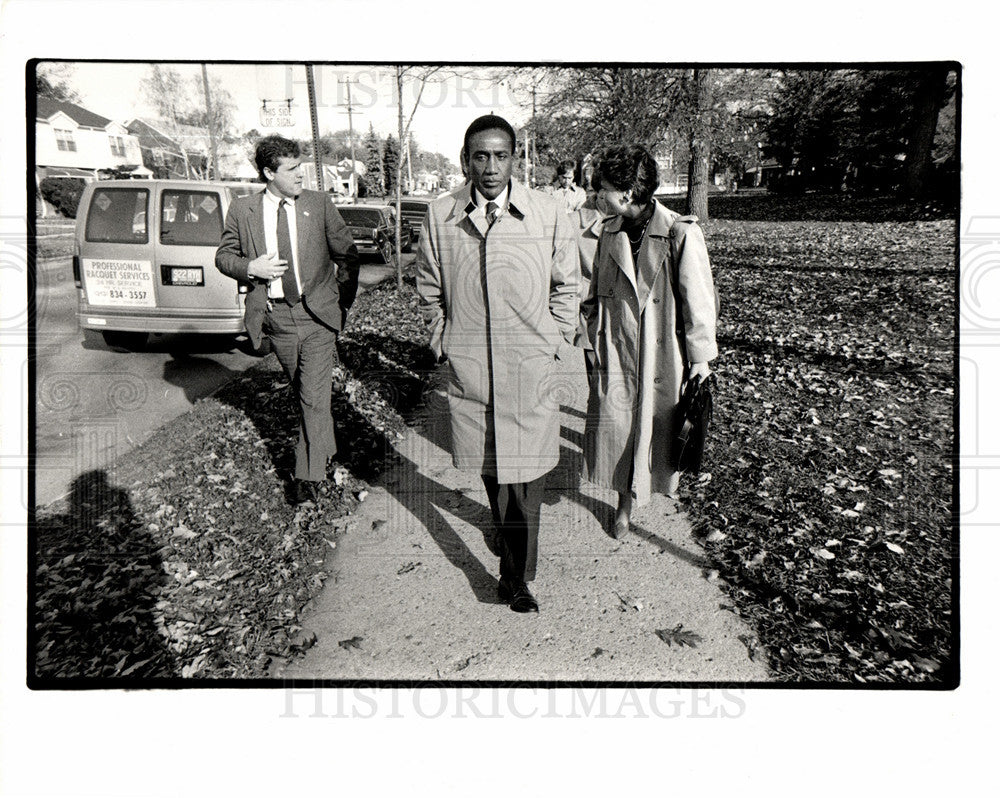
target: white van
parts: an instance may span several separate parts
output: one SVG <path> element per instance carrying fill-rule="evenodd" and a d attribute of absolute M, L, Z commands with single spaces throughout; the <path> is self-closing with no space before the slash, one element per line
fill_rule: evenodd
<path fill-rule="evenodd" d="M 108 345 L 141 350 L 151 333 L 186 333 L 237 334 L 244 332 L 242 292 L 237 282 L 219 272 L 214 264 L 227 210 L 233 198 L 263 190 L 263 184 L 188 181 L 184 180 L 116 180 L 91 183 L 84 188 L 77 215 L 73 267 L 79 300 L 77 315 L 80 329 L 100 331 Z"/>

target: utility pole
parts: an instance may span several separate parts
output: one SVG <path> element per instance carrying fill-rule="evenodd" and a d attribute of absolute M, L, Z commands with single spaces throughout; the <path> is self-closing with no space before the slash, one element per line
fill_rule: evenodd
<path fill-rule="evenodd" d="M 413 191 L 413 183 L 412 162 L 411 158 L 410 135 L 411 134 L 407 133 L 406 142 L 406 157 L 408 177 L 408 190 Z"/>
<path fill-rule="evenodd" d="M 212 173 L 215 180 L 219 180 L 220 176 L 215 128 L 211 105 L 209 83 L 207 73 L 207 65 L 203 63 L 201 64 L 206 110 L 206 118 L 210 141 L 211 162 L 212 166 Z"/>
<path fill-rule="evenodd" d="M 401 237 L 401 192 L 402 162 L 401 157 L 397 161 L 396 168 L 395 229 L 395 252 L 397 276 L 397 290 L 401 292 L 403 287 Z M 402 97 L 404 69 L 400 66 L 396 66 L 395 70 L 397 102 L 397 113 L 398 139 L 401 149 L 404 135 L 403 108 L 403 101 Z"/>
<path fill-rule="evenodd" d="M 313 140 L 314 162 L 316 172 L 317 190 L 321 192 L 325 191 L 322 167 L 322 155 L 320 149 L 320 141 L 314 76 L 312 64 L 306 64 L 306 73 L 309 107 Z"/>
<path fill-rule="evenodd" d="M 525 184 L 530 189 L 533 170 L 533 165 L 530 152 L 531 144 L 531 135 L 534 129 L 536 110 L 536 99 L 537 85 L 532 85 L 531 93 L 532 95 L 532 109 L 531 120 L 528 132 L 525 138 Z"/>
<path fill-rule="evenodd" d="M 355 144 L 353 122 L 353 109 L 351 93 L 351 83 L 353 82 L 349 77 L 343 80 L 347 88 L 347 113 L 349 121 L 349 137 L 351 161 L 351 169 L 355 179 L 355 197 L 357 194 L 357 185 L 358 177 L 356 169 L 356 163 Z"/>

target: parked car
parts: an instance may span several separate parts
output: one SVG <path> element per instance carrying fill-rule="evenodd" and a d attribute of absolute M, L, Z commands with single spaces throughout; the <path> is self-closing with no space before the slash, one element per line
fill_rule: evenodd
<path fill-rule="evenodd" d="M 244 332 L 242 292 L 237 282 L 219 272 L 213 263 L 221 238 L 225 216 L 233 198 L 263 189 L 261 184 L 164 180 L 113 180 L 88 183 L 80 199 L 74 242 L 73 269 L 78 295 L 77 319 L 80 329 L 100 331 L 109 346 L 141 350 L 151 333 L 203 333 L 236 335 Z"/>
<path fill-rule="evenodd" d="M 430 204 L 433 200 L 429 198 L 427 199 L 410 197 L 402 199 L 400 204 L 402 218 L 411 225 L 413 233 L 413 240 L 416 241 L 419 237 L 419 233 Z M 395 200 L 388 204 L 395 210 Z"/>
<path fill-rule="evenodd" d="M 395 231 L 395 222 L 394 209 L 385 206 L 369 205 L 353 205 L 351 206 L 338 206 L 338 210 L 348 227 L 359 252 L 363 254 L 378 254 L 386 264 L 390 261 L 394 247 Z M 401 246 L 404 251 L 409 251 L 413 241 L 413 230 L 404 216 L 401 227 Z"/>

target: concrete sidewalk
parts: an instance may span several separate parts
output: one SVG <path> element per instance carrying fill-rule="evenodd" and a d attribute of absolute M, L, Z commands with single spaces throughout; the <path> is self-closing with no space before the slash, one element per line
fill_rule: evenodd
<path fill-rule="evenodd" d="M 288 665 L 280 675 L 285 678 L 481 681 L 640 681 L 759 682 L 769 679 L 764 663 L 750 659 L 746 643 L 754 634 L 727 608 L 731 603 L 718 587 L 705 579 L 706 564 L 685 516 L 674 501 L 660 496 L 634 514 L 632 534 L 618 542 L 605 531 L 616 498 L 612 492 L 579 482 L 586 385 L 582 367 L 560 384 L 562 433 L 560 465 L 549 475 L 542 512 L 537 579 L 530 585 L 542 608 L 539 614 L 518 615 L 496 599 L 498 557 L 490 550 L 491 516 L 480 476 L 455 470 L 441 440 L 447 440 L 447 416 L 430 408 L 397 447 L 398 458 L 360 507 L 326 565 L 331 578 L 303 616 L 305 625 L 319 640 L 303 659 Z M 694 647 L 665 643 L 655 632 L 676 629 L 696 635 Z"/>

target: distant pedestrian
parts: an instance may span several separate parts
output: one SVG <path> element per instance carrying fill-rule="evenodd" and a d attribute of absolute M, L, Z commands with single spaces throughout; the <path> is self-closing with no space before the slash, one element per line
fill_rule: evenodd
<path fill-rule="evenodd" d="M 575 184 L 574 179 L 575 165 L 573 161 L 561 161 L 556 168 L 556 174 L 552 188 L 552 194 L 561 201 L 567 214 L 578 211 L 584 204 L 587 198 L 587 194 L 585 190 Z"/>
<path fill-rule="evenodd" d="M 546 474 L 558 464 L 560 428 L 557 405 L 548 395 L 553 379 L 570 351 L 578 320 L 578 253 L 570 220 L 557 202 L 512 180 L 516 138 L 513 128 L 500 116 L 490 115 L 475 119 L 466 131 L 461 157 L 468 183 L 430 205 L 420 237 L 417 259 L 417 287 L 430 334 L 430 345 L 445 367 L 454 465 L 480 473 L 490 502 L 501 552 L 498 596 L 516 612 L 538 612 L 538 603 L 526 584 L 535 577 L 541 504 Z"/>
<path fill-rule="evenodd" d="M 336 358 L 337 333 L 342 329 L 358 288 L 358 252 L 348 229 L 330 197 L 322 192 L 303 190 L 299 145 L 275 134 L 259 141 L 254 158 L 262 181 L 266 184 L 265 191 L 233 200 L 215 261 L 219 270 L 246 286 L 245 325 L 253 345 L 258 348 L 266 334 L 298 397 L 301 412 L 300 433 L 295 452 L 295 468 L 290 499 L 294 503 L 315 499 L 319 484 L 325 479 L 328 462 L 337 451 L 331 408 L 332 371 Z"/>
<path fill-rule="evenodd" d="M 673 494 L 679 478 L 669 463 L 673 418 L 686 378 L 710 375 L 709 361 L 716 357 L 716 300 L 710 264 L 702 232 L 694 216 L 679 216 L 651 198 L 658 183 L 656 162 L 643 147 L 612 148 L 602 156 L 595 175 L 599 207 L 615 216 L 605 222 L 599 239 L 589 294 L 581 309 L 596 364 L 591 379 L 584 447 L 585 466 L 589 480 L 618 492 L 618 506 L 609 532 L 618 539 L 628 532 L 632 507 L 646 503 L 652 493 Z"/>

